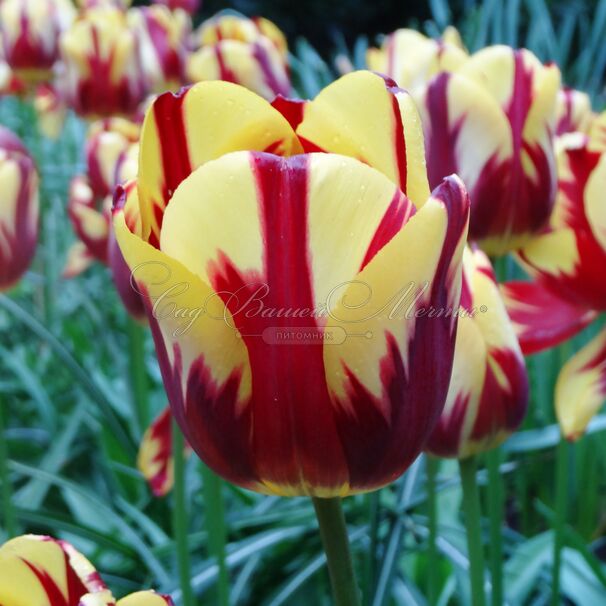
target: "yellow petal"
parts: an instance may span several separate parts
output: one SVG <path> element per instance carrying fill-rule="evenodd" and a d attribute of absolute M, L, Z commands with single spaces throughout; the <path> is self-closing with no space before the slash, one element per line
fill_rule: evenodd
<path fill-rule="evenodd" d="M 138 186 L 139 190 L 143 236 L 157 243 L 162 213 L 180 182 L 199 166 L 232 151 L 241 150 L 270 151 L 284 156 L 302 152 L 295 134 L 286 119 L 266 101 L 242 87 L 227 82 L 203 82 L 177 95 L 166 93 L 158 98 L 147 113 L 141 137 L 139 176 Z"/>
<path fill-rule="evenodd" d="M 396 184 L 419 207 L 429 198 L 429 189 L 426 174 L 422 127 L 416 107 L 409 94 L 395 87 L 378 75 L 365 71 L 358 71 L 344 76 L 321 91 L 315 99 L 305 105 L 303 121 L 297 129 L 297 134 L 308 142 L 314 148 L 355 158 L 380 171 Z"/>
<path fill-rule="evenodd" d="M 562 433 L 568 440 L 575 440 L 582 436 L 592 418 L 599 410 L 606 400 L 606 330 L 602 330 L 593 340 L 574 355 L 563 367 L 558 378 L 555 396 L 556 412 Z"/>
<path fill-rule="evenodd" d="M 68 279 L 76 276 L 88 269 L 95 259 L 93 255 L 88 250 L 86 246 L 83 242 L 75 242 L 68 250 L 67 255 L 67 259 L 62 273 L 62 277 Z"/>
<path fill-rule="evenodd" d="M 606 202 L 605 198 L 606 186 L 606 153 L 604 153 L 589 177 L 584 194 L 585 212 L 593 235 L 606 253 Z"/>
<path fill-rule="evenodd" d="M 7 606 L 56 606 L 56 599 L 64 599 L 66 604 L 77 604 L 80 597 L 88 592 L 100 592 L 106 589 L 92 565 L 70 545 L 45 536 L 26 535 L 10 540 L 0 548 L 0 603 Z"/>
<path fill-rule="evenodd" d="M 118 601 L 116 606 L 173 606 L 172 600 L 167 596 L 163 596 L 153 591 L 142 591 L 130 595 Z"/>

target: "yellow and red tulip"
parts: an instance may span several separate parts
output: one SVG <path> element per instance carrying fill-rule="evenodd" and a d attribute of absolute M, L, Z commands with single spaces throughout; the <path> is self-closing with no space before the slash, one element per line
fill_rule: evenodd
<path fill-rule="evenodd" d="M 556 108 L 556 134 L 559 135 L 576 132 L 589 133 L 594 116 L 591 105 L 591 101 L 587 93 L 567 87 L 563 87 L 558 93 Z"/>
<path fill-rule="evenodd" d="M 493 45 L 476 53 L 452 73 L 442 73 L 435 77 L 418 96 L 426 134 L 426 150 L 430 184 L 435 185 L 446 175 L 456 171 L 468 188 L 471 202 L 470 239 L 477 242 L 488 254 L 499 255 L 522 246 L 548 221 L 554 202 L 556 187 L 556 175 L 553 145 L 556 97 L 560 86 L 560 72 L 554 64 L 543 66 L 531 52 Z"/>
<path fill-rule="evenodd" d="M 190 81 L 222 80 L 239 84 L 270 100 L 277 95 L 288 95 L 290 88 L 287 60 L 287 46 L 283 35 L 275 25 L 266 19 L 248 19 L 231 15 L 216 17 L 204 23 L 197 34 L 198 39 L 203 46 L 189 58 L 188 75 Z"/>
<path fill-rule="evenodd" d="M 383 74 L 393 79 L 401 87 L 412 90 L 426 84 L 438 73 L 455 71 L 467 60 L 468 55 L 461 43 L 458 33 L 454 28 L 449 28 L 441 40 L 436 40 L 427 37 L 417 31 L 410 29 L 400 29 L 386 36 L 380 48 L 370 48 L 367 53 L 367 62 L 370 69 Z"/>
<path fill-rule="evenodd" d="M 175 10 L 180 9 L 185 11 L 190 14 L 193 14 L 197 12 L 201 6 L 201 0 L 152 0 L 153 4 L 161 5 L 165 6 L 171 10 Z"/>
<path fill-rule="evenodd" d="M 606 285 L 603 278 L 606 265 L 606 206 L 603 201 L 606 188 L 606 153 L 595 150 L 587 137 L 577 133 L 563 136 L 560 141 L 558 155 L 559 182 L 556 204 L 548 227 L 519 252 L 519 259 L 534 280 L 532 283 L 516 282 L 505 284 L 504 293 L 510 314 L 515 324 L 523 348 L 528 354 L 556 345 L 585 327 L 601 312 L 606 311 Z M 583 349 L 574 355 L 564 367 L 558 380 L 556 394 L 556 412 L 565 436 L 573 440 L 582 434 L 591 417 L 603 403 L 606 380 L 606 351 L 603 332 Z"/>
<path fill-rule="evenodd" d="M 70 544 L 47 536 L 23 535 L 9 541 L 0 547 L 0 603 L 4 606 L 95 606 L 173 606 L 172 600 L 167 596 L 163 596 L 152 591 L 139 592 L 116 601 L 96 570 L 90 562 Z"/>
<path fill-rule="evenodd" d="M 394 480 L 417 456 L 441 412 L 447 392 L 454 350 L 456 321 L 452 313 L 428 318 L 428 309 L 458 310 L 462 253 L 467 231 L 468 199 L 461 181 L 450 176 L 430 195 L 424 167 L 423 139 L 418 114 L 409 95 L 371 72 L 356 72 L 341 78 L 308 103 L 298 106 L 299 116 L 289 122 L 277 109 L 247 89 L 227 82 L 204 82 L 175 95 L 169 93 L 157 98 L 144 121 L 137 186 L 120 197 L 113 213 L 117 240 L 145 302 L 172 411 L 192 448 L 214 471 L 234 483 L 261 492 L 288 495 L 334 496 L 375 489 Z M 237 309 L 247 300 L 257 309 L 248 314 Z M 412 299 L 400 310 L 403 288 Z"/>
<path fill-rule="evenodd" d="M 2 194 L 0 201 L 0 290 L 5 290 L 14 285 L 28 268 L 35 254 L 38 236 L 38 177 L 34 162 L 18 137 L 6 128 L 0 126 L 0 190 Z"/>
<path fill-rule="evenodd" d="M 35 83 L 50 79 L 53 67 L 59 57 L 59 39 L 63 31 L 68 28 L 75 16 L 75 9 L 69 0 L 4 0 L 0 4 L 0 39 L 2 43 L 4 57 L 18 78 Z"/>
<path fill-rule="evenodd" d="M 581 135 L 569 135 L 562 143 L 558 156 L 558 197 L 548 227 L 519 252 L 519 259 L 530 275 L 562 299 L 581 308 L 602 311 L 606 310 L 606 282 L 603 278 L 606 265 L 606 206 L 603 201 L 606 184 L 606 154 L 591 150 L 586 138 Z"/>
<path fill-rule="evenodd" d="M 172 488 L 174 479 L 173 472 L 172 425 L 172 415 L 168 406 L 153 422 L 144 434 L 139 451 L 137 462 L 137 466 L 149 484 L 154 496 L 161 497 L 169 493 Z M 185 453 L 190 454 L 191 449 L 186 445 Z"/>
<path fill-rule="evenodd" d="M 90 127 L 86 144 L 87 171 L 91 186 L 95 197 L 102 198 L 113 195 L 116 185 L 132 176 L 124 173 L 123 164 L 129 160 L 132 146 L 136 146 L 140 132 L 140 124 L 121 118 L 109 118 L 93 123 Z"/>
<path fill-rule="evenodd" d="M 70 184 L 68 199 L 68 214 L 73 228 L 80 241 L 85 244 L 88 255 L 103 263 L 107 263 L 107 254 L 109 234 L 109 214 L 111 206 L 111 196 L 101 200 L 95 196 L 89 180 L 86 176 L 81 175 L 73 178 Z"/>
<path fill-rule="evenodd" d="M 159 92 L 179 89 L 185 82 L 186 64 L 189 52 L 188 43 L 191 32 L 191 20 L 185 11 L 180 10 L 172 12 L 164 6 L 157 5 L 132 9 L 128 14 L 129 22 L 138 39 L 142 66 L 152 91 Z"/>
<path fill-rule="evenodd" d="M 138 39 L 128 24 L 127 13 L 116 8 L 106 7 L 87 10 L 81 16 L 61 38 L 61 53 L 65 66 L 65 72 L 62 82 L 67 100 L 77 113 L 90 117 L 134 114 L 148 92 L 148 86 L 141 62 Z"/>
<path fill-rule="evenodd" d="M 528 403 L 528 380 L 522 353 L 503 301 L 489 260 L 480 250 L 467 251 L 464 259 L 463 288 L 453 370 L 446 404 L 440 420 L 427 444 L 427 450 L 437 456 L 464 458 L 496 447 L 518 428 L 525 415 Z"/>
<path fill-rule="evenodd" d="M 198 46 L 212 46 L 223 40 L 235 40 L 251 44 L 261 38 L 267 38 L 285 60 L 289 51 L 286 38 L 282 31 L 271 21 L 262 17 L 247 18 L 239 15 L 219 13 L 212 18 L 205 21 L 196 32 L 196 38 Z"/>

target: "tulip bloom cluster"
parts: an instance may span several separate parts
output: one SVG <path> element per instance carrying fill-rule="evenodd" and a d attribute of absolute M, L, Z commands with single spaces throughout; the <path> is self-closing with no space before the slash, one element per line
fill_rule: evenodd
<path fill-rule="evenodd" d="M 125 0 L 82 0 L 77 11 L 69 0 L 5 0 L 0 5 L 0 38 L 2 45 L 0 71 L 0 92 L 28 92 L 30 83 L 51 85 L 63 102 L 85 117 L 91 118 L 135 115 L 148 95 L 178 89 L 188 82 L 220 79 L 241 84 L 269 99 L 278 94 L 286 95 L 290 90 L 286 40 L 278 28 L 267 19 L 228 15 L 219 15 L 201 25 L 199 30 L 193 34 L 190 14 L 198 8 L 198 0 L 163 0 L 146 7 L 131 7 Z"/>
<path fill-rule="evenodd" d="M 0 291 L 5 290 L 14 285 L 28 268 L 35 254 L 38 234 L 38 177 L 34 162 L 19 138 L 6 128 L 0 126 L 0 190 L 2 194 L 0 205 Z"/>
<path fill-rule="evenodd" d="M 44 536 L 26 535 L 11 540 L 0 547 L 0 603 L 7 606 L 19 605 L 80 606 L 174 606 L 170 598 L 151 591 L 137 592 L 117 601 L 91 563 L 69 543 Z"/>

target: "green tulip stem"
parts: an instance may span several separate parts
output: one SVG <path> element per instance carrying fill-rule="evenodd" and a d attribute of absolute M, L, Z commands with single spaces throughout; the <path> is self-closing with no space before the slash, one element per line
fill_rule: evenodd
<path fill-rule="evenodd" d="M 552 598 L 551 603 L 555 606 L 560 604 L 560 589 L 561 567 L 562 551 L 564 544 L 565 525 L 567 512 L 568 460 L 569 453 L 567 440 L 562 437 L 557 447 L 555 489 L 555 509 L 554 532 L 553 568 L 552 577 Z"/>
<path fill-rule="evenodd" d="M 6 435 L 6 431 L 5 412 L 6 402 L 0 399 L 0 476 L 2 503 L 3 520 L 1 526 L 3 526 L 8 536 L 13 537 L 16 533 L 16 524 L 14 511 L 12 501 L 12 489 L 8 466 L 8 451 Z"/>
<path fill-rule="evenodd" d="M 460 472 L 463 494 L 463 508 L 467 537 L 471 595 L 471 606 L 486 606 L 484 587 L 484 557 L 481 533 L 481 517 L 479 495 L 476 479 L 476 472 L 477 462 L 474 456 L 459 460 Z"/>
<path fill-rule="evenodd" d="M 173 512 L 173 530 L 176 549 L 178 572 L 182 594 L 182 606 L 195 606 L 191 580 L 191 565 L 188 538 L 188 520 L 185 490 L 185 467 L 184 438 L 174 418 L 172 424 L 172 440 L 174 467 Z"/>
<path fill-rule="evenodd" d="M 223 494 L 223 481 L 210 469 L 202 463 L 204 501 L 206 506 L 206 527 L 208 535 L 208 543 L 210 555 L 216 561 L 218 568 L 217 598 L 215 603 L 219 606 L 229 606 L 229 578 L 226 560 L 226 531 Z"/>
<path fill-rule="evenodd" d="M 501 452 L 499 448 L 487 452 L 488 488 L 488 502 L 490 522 L 490 559 L 492 590 L 492 597 L 491 602 L 492 606 L 502 606 L 503 602 L 502 557 L 502 530 L 504 511 L 503 483 L 500 473 Z"/>
<path fill-rule="evenodd" d="M 437 502 L 436 479 L 439 464 L 439 460 L 435 457 L 428 455 L 426 459 L 427 504 L 428 526 L 429 531 L 427 557 L 428 555 L 427 593 L 429 606 L 436 606 L 438 599 L 439 571 L 437 549 L 437 529 L 438 519 Z"/>
<path fill-rule="evenodd" d="M 340 498 L 321 498 L 313 497 L 313 502 L 319 525 L 322 541 L 326 555 L 335 606 L 360 606 L 360 596 L 353 568 L 348 536 Z"/>

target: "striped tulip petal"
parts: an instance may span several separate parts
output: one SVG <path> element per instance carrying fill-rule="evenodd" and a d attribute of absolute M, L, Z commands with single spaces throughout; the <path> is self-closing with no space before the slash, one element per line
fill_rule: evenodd
<path fill-rule="evenodd" d="M 66 279 L 70 279 L 79 275 L 88 269 L 95 260 L 95 258 L 89 251 L 86 245 L 82 241 L 77 241 L 68 249 L 67 258 L 62 273 L 62 277 Z"/>
<path fill-rule="evenodd" d="M 273 44 L 267 38 L 261 38 L 251 43 L 234 40 L 222 40 L 211 46 L 205 46 L 193 54 L 188 61 L 187 73 L 190 81 L 196 82 L 212 80 L 221 80 L 242 85 L 269 100 L 273 99 L 277 94 L 288 95 L 291 87 L 288 73 L 288 69 L 283 57 Z"/>
<path fill-rule="evenodd" d="M 38 178 L 34 162 L 18 137 L 4 127 L 0 127 L 0 191 L 2 191 L 2 201 L 0 205 L 0 291 L 5 290 L 14 285 L 25 272 L 33 259 L 35 253 L 38 235 Z"/>
<path fill-rule="evenodd" d="M 558 93 L 556 108 L 556 134 L 559 135 L 576 132 L 588 133 L 590 129 L 594 117 L 592 112 L 591 101 L 587 93 L 567 87 L 563 87 Z"/>
<path fill-rule="evenodd" d="M 559 70 L 554 66 L 544 66 L 528 51 L 496 46 L 479 51 L 453 73 L 443 73 L 437 76 L 419 96 L 427 139 L 427 157 L 431 186 L 453 171 L 460 175 L 468 187 L 472 206 L 469 238 L 477 241 L 489 254 L 502 254 L 522 245 L 548 221 L 555 195 L 555 165 L 553 149 L 553 126 L 556 97 L 560 82 Z"/>
<path fill-rule="evenodd" d="M 172 438 L 172 415 L 168 406 L 153 422 L 144 434 L 140 448 L 137 463 L 139 469 L 149 484 L 154 495 L 158 497 L 162 497 L 169 493 L 173 485 L 173 461 Z M 191 452 L 188 445 L 185 452 Z"/>
<path fill-rule="evenodd" d="M 93 194 L 98 198 L 103 198 L 109 195 L 113 195 L 115 187 L 120 180 L 123 165 L 129 157 L 130 148 L 137 143 L 139 136 L 139 126 L 131 121 L 119 118 L 96 121 L 91 127 L 86 144 L 86 152 L 87 170 Z"/>
<path fill-rule="evenodd" d="M 78 606 L 82 596 L 89 592 L 109 595 L 105 586 L 91 564 L 68 543 L 43 536 L 25 535 L 9 541 L 0 548 L 0 605 L 13 606 Z"/>
<path fill-rule="evenodd" d="M 606 400 L 606 330 L 602 330 L 592 341 L 573 356 L 561 370 L 556 386 L 556 413 L 563 435 L 570 440 L 575 440 L 582 436 L 591 419 L 599 410 Z"/>
<path fill-rule="evenodd" d="M 428 442 L 427 450 L 439 456 L 464 458 L 496 447 L 514 431 L 518 428 L 524 417 L 528 402 L 528 380 L 522 353 L 500 294 L 491 265 L 484 253 L 477 251 L 466 253 L 464 267 L 464 290 L 461 312 L 465 311 L 459 320 L 453 370 L 446 404 L 440 420 Z"/>
<path fill-rule="evenodd" d="M 399 29 L 386 37 L 380 49 L 369 49 L 367 55 L 368 67 L 374 71 L 385 75 L 392 79 L 401 87 L 410 90 L 414 89 L 425 84 L 438 73 L 454 71 L 466 61 L 468 56 L 461 43 L 460 37 L 454 28 L 450 29 L 441 40 L 433 40 L 413 29 Z"/>
<path fill-rule="evenodd" d="M 390 482 L 417 453 L 444 400 L 454 345 L 453 320 L 414 322 L 393 318 L 367 321 L 377 331 L 370 343 L 360 340 L 359 325 L 326 318 L 328 311 L 341 308 L 344 292 L 331 304 L 331 291 L 355 280 L 364 280 L 378 297 L 397 294 L 399 283 L 428 281 L 428 305 L 458 306 L 457 268 L 466 234 L 466 196 L 459 182 L 452 179 L 414 216 L 414 206 L 387 177 L 354 159 L 321 153 L 287 159 L 264 153 L 233 153 L 201 166 L 177 188 L 163 219 L 159 251 L 129 232 L 120 213 L 116 213 L 116 235 L 141 291 L 147 293 L 152 326 L 162 370 L 173 411 L 191 445 L 210 467 L 234 483 L 272 494 L 314 494 L 326 496 L 362 491 Z M 442 343 L 439 374 L 443 381 L 435 380 L 435 366 L 430 370 L 425 355 L 415 357 L 415 369 L 406 368 L 408 348 L 432 350 L 437 339 Z M 318 340 L 326 331 L 346 340 L 337 349 Z M 402 431 L 414 423 L 408 448 L 402 449 Z M 431 399 L 421 373 L 432 373 Z M 198 312 L 196 317 L 173 313 L 176 309 Z M 394 259 L 409 258 L 406 267 Z M 363 371 L 362 360 L 374 370 Z M 384 292 L 389 285 L 397 290 L 393 293 Z"/>
<path fill-rule="evenodd" d="M 268 19 L 261 17 L 248 18 L 226 13 L 219 13 L 202 24 L 196 34 L 197 40 L 200 46 L 212 46 L 223 40 L 234 40 L 249 43 L 257 42 L 260 38 L 267 38 L 280 53 L 285 58 L 288 50 L 286 37 L 276 25 Z"/>
<path fill-rule="evenodd" d="M 146 116 L 141 137 L 141 153 L 138 180 L 143 236 L 157 246 L 164 209 L 178 186 L 195 168 L 226 153 L 239 150 L 255 150 L 287 155 L 302 152 L 299 141 L 287 120 L 264 100 L 245 88 L 227 82 L 206 82 L 192 87 L 176 95 L 169 93 L 160 96 Z"/>
<path fill-rule="evenodd" d="M 84 243 L 92 256 L 103 263 L 107 263 L 107 252 L 109 233 L 109 209 L 98 208 L 98 202 L 87 178 L 83 176 L 76 176 L 70 184 L 68 203 L 68 214 L 73 228 L 80 241 Z"/>
<path fill-rule="evenodd" d="M 521 347 L 525 355 L 536 353 L 555 346 L 570 338 L 587 326 L 598 316 L 596 312 L 567 302 L 556 293 L 546 288 L 539 282 L 510 281 L 501 286 L 501 292 Z"/>
<path fill-rule="evenodd" d="M 360 71 L 348 74 L 327 87 L 312 101 L 305 104 L 303 119 L 296 131 L 308 151 L 324 151 L 354 157 L 380 171 L 400 187 L 416 206 L 422 205 L 429 197 L 424 156 L 423 134 L 417 110 L 411 96 L 393 83 L 369 72 Z M 364 104 L 360 103 L 361 98 L 367 99 Z"/>
<path fill-rule="evenodd" d="M 78 606 L 174 606 L 172 599 L 168 596 L 162 595 L 152 591 L 144 591 L 131 594 L 117 601 L 108 592 L 100 593 L 88 594 L 82 597 Z"/>
<path fill-rule="evenodd" d="M 591 149 L 602 152 L 606 151 L 606 111 L 603 111 L 602 113 L 595 117 L 589 130 L 589 144 Z"/>
<path fill-rule="evenodd" d="M 168 596 L 159 594 L 153 591 L 145 591 L 132 594 L 118 601 L 116 606 L 174 606 L 172 599 Z"/>
<path fill-rule="evenodd" d="M 606 284 L 602 277 L 606 263 L 606 208 L 603 202 L 603 193 L 606 186 L 606 155 L 589 149 L 585 139 L 572 138 L 568 137 L 560 149 L 558 166 L 559 170 L 558 196 L 550 227 L 534 238 L 519 253 L 519 257 L 527 271 L 551 290 L 572 304 L 591 309 L 606 310 Z"/>

